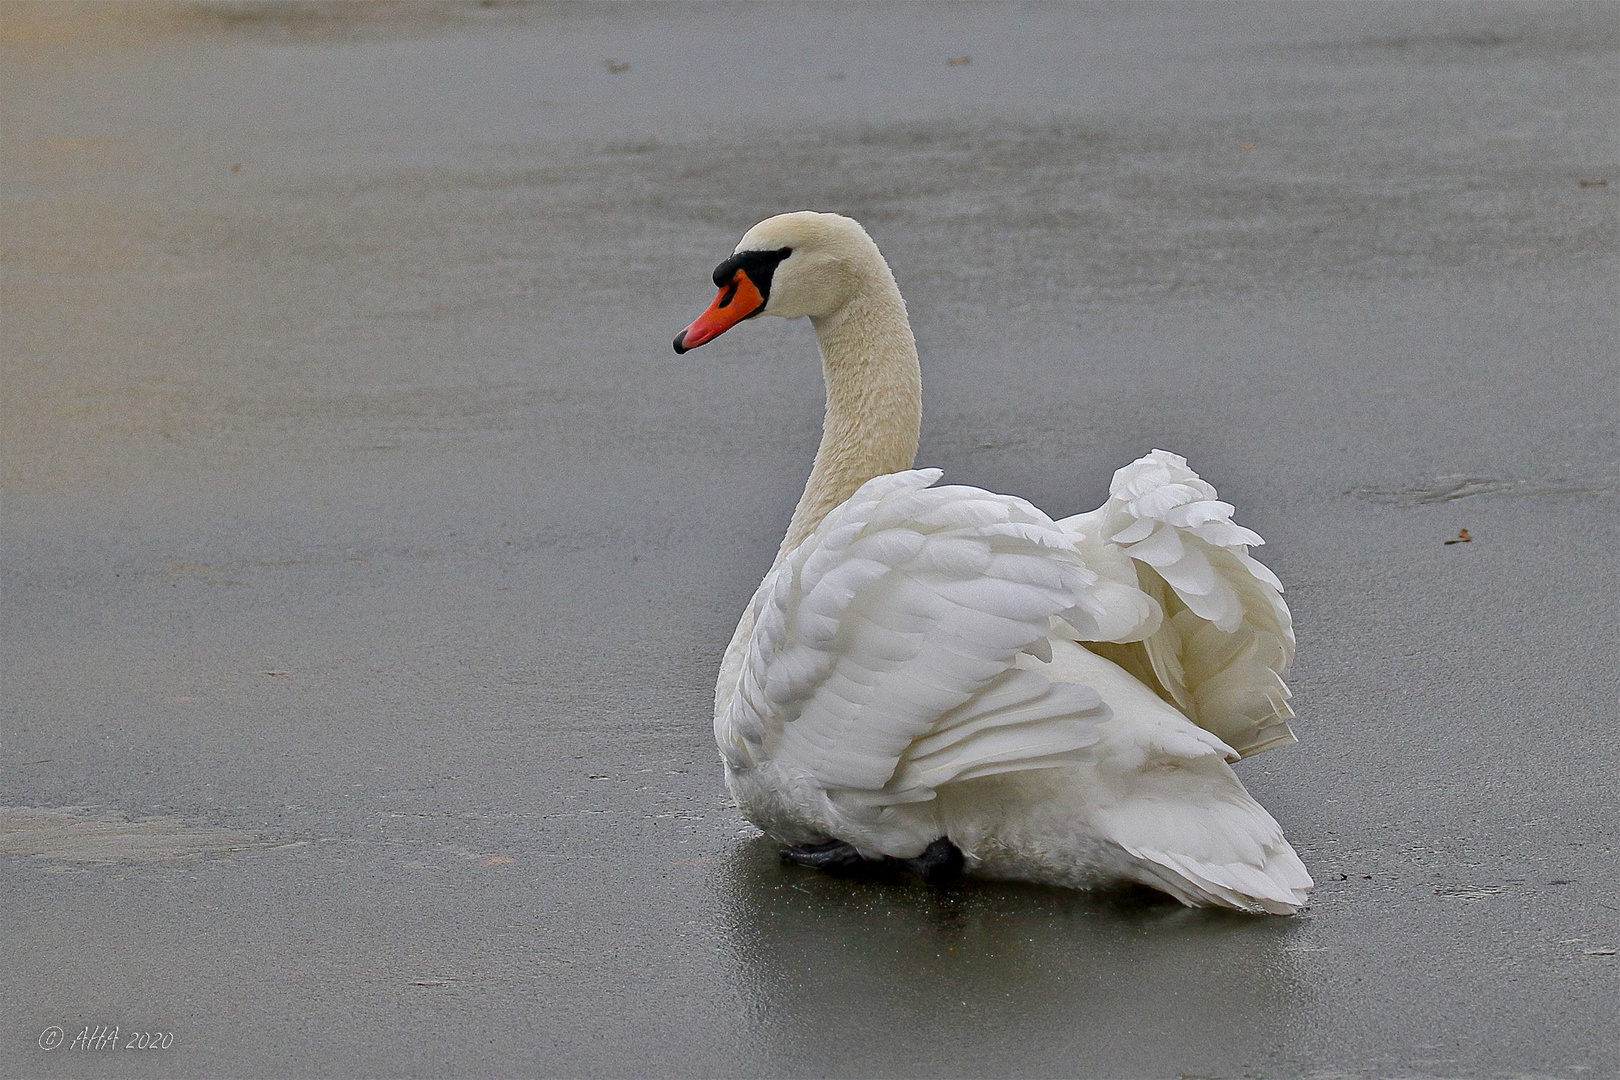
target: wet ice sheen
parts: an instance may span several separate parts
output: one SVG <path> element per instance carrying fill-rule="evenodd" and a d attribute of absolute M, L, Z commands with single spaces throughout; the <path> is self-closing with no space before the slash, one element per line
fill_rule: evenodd
<path fill-rule="evenodd" d="M 1613 474 L 1615 184 L 1582 186 L 1612 170 L 1616 23 L 1611 4 L 283 4 L 0 7 L 0 237 L 4 242 L 0 795 L 47 811 L 0 855 L 0 1017 L 0 1075 L 64 1075 L 83 1065 L 37 1050 L 37 1032 L 74 1016 L 176 1031 L 158 1075 L 1603 1075 L 1620 1073 L 1612 1027 L 1617 783 L 1613 495 L 1441 487 L 1431 477 L 1593 484 Z M 975 884 L 949 896 L 786 868 L 725 803 L 709 725 L 717 655 L 774 549 L 817 443 L 822 385 L 808 326 L 764 325 L 676 360 L 667 343 L 713 293 L 706 274 L 753 221 L 803 206 L 855 215 L 883 245 L 908 300 L 929 387 L 921 463 L 1064 514 L 1101 503 L 1109 468 L 1170 446 L 1246 510 L 1298 618 L 1300 745 L 1238 766 L 1323 883 L 1303 917 L 1260 922 L 1144 901 Z M 236 844 L 301 837 L 322 842 L 225 859 Z"/>
<path fill-rule="evenodd" d="M 103 863 L 169 861 L 195 856 L 276 847 L 286 843 L 231 829 L 202 827 L 170 816 L 127 817 L 114 813 L 98 813 L 88 808 L 45 809 L 26 807 L 0 807 L 0 855 L 32 856 L 46 859 Z"/>

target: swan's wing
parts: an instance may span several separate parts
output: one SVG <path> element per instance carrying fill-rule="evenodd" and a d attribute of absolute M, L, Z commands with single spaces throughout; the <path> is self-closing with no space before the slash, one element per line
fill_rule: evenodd
<path fill-rule="evenodd" d="M 1069 764 L 1096 739 L 1095 724 L 1108 710 L 1089 687 L 1058 685 L 1014 666 L 1020 652 L 1045 653 L 1053 616 L 1093 628 L 1108 613 L 1090 591 L 1096 581 L 1061 528 L 1024 500 L 964 487 L 931 488 L 937 469 L 883 475 L 863 485 L 761 583 L 734 690 L 717 711 L 716 734 L 733 766 L 770 766 L 821 790 L 846 833 L 858 829 L 866 844 L 890 854 L 911 854 L 934 837 L 889 836 L 893 807 L 930 800 L 940 784 L 1000 772 Z"/>
<path fill-rule="evenodd" d="M 1117 636 L 1096 636 L 1079 627 L 1074 637 L 1130 671 L 1244 756 L 1296 741 L 1286 721 L 1293 716 L 1285 680 L 1295 652 L 1291 618 L 1277 576 L 1247 553 L 1264 540 L 1232 522 L 1233 506 L 1217 499 L 1215 489 L 1196 475 L 1180 456 L 1156 450 L 1115 473 L 1107 502 L 1097 510 L 1061 521 L 1092 569 L 1120 586 L 1133 581 L 1163 614 Z"/>

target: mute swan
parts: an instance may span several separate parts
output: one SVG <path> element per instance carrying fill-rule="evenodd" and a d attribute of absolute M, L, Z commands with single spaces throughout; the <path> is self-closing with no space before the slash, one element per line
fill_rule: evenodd
<path fill-rule="evenodd" d="M 865 229 L 848 217 L 807 211 L 773 216 L 752 228 L 713 275 L 720 294 L 673 344 L 683 354 L 757 314 L 811 318 L 822 354 L 827 396 L 823 439 L 776 559 L 739 622 L 718 674 L 714 727 L 730 790 L 746 817 L 787 846 L 784 857 L 817 867 L 903 866 L 938 884 L 962 873 L 1082 888 L 1137 881 L 1186 903 L 1287 915 L 1303 905 L 1314 882 L 1273 818 L 1249 795 L 1227 762 L 1294 740 L 1284 682 L 1295 645 L 1278 578 L 1247 554 L 1262 538 L 1231 522 L 1232 509 L 1176 455 L 1157 450 L 1116 472 L 1104 506 L 1057 522 L 1024 500 L 969 487 L 934 487 L 939 469 L 914 470 L 921 411 L 919 364 L 906 308 L 889 267 Z"/>

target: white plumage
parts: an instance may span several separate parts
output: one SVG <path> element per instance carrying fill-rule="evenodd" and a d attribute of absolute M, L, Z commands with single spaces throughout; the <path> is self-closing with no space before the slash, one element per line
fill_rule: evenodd
<path fill-rule="evenodd" d="M 1022 499 L 966 487 L 934 486 L 940 471 L 910 469 L 920 416 L 915 349 L 893 276 L 862 228 L 848 218 L 804 212 L 770 219 L 748 232 L 734 257 L 760 295 L 753 312 L 725 312 L 722 297 L 677 343 L 700 344 L 750 314 L 810 315 L 821 343 L 829 392 L 824 443 L 775 565 L 757 590 L 725 655 L 716 692 L 715 732 L 731 790 L 747 818 L 789 845 L 843 840 L 868 857 L 914 858 L 943 836 L 963 852 L 970 873 L 1080 887 L 1136 880 L 1188 903 L 1288 914 L 1302 905 L 1313 882 L 1274 820 L 1244 789 L 1228 762 L 1292 740 L 1285 682 L 1295 642 L 1277 578 L 1247 553 L 1261 538 L 1232 522 L 1232 509 L 1176 455 L 1157 450 L 1117 472 L 1102 508 L 1057 522 Z M 777 260 L 768 270 L 748 259 L 757 251 Z"/>

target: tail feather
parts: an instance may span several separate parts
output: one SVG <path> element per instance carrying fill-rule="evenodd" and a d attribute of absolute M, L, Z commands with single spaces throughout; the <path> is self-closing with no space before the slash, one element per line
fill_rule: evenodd
<path fill-rule="evenodd" d="M 1167 891 L 1189 906 L 1223 906 L 1257 913 L 1292 914 L 1305 904 L 1313 882 L 1297 854 L 1285 840 L 1280 848 L 1269 852 L 1265 863 L 1260 866 L 1203 862 L 1186 855 L 1143 848 L 1126 848 L 1132 855 L 1151 864 L 1144 882 Z"/>

